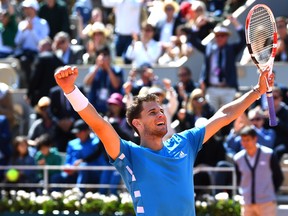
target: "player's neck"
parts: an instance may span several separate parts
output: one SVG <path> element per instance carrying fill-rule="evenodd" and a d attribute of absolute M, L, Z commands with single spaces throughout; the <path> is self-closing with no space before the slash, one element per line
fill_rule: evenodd
<path fill-rule="evenodd" d="M 160 138 L 153 137 L 147 138 L 148 137 L 142 138 L 141 136 L 141 139 L 140 146 L 151 149 L 157 151 L 162 149 L 163 145 L 162 138 L 158 137 Z"/>

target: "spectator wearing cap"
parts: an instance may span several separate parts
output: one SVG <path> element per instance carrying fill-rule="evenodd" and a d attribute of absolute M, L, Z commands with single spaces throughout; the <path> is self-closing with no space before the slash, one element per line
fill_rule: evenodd
<path fill-rule="evenodd" d="M 15 45 L 17 46 L 17 50 L 15 52 L 15 56 L 20 59 L 21 69 L 25 72 L 25 76 L 26 86 L 30 81 L 31 71 L 31 67 L 34 60 L 38 52 L 38 47 L 39 41 L 49 36 L 50 29 L 47 21 L 37 16 L 38 8 L 39 10 L 39 3 L 35 0 L 25 0 L 21 3 L 23 10 L 25 19 L 21 20 L 18 25 L 18 29 L 17 33 L 15 37 Z"/>
<path fill-rule="evenodd" d="M 140 37 L 139 41 L 137 36 L 134 39 L 127 49 L 126 56 L 128 59 L 132 61 L 132 65 L 136 68 L 140 66 L 144 63 L 148 63 L 152 65 L 157 63 L 158 59 L 162 53 L 162 49 L 161 44 L 153 39 L 155 32 L 155 27 L 148 23 L 143 23 L 142 25 Z"/>
<path fill-rule="evenodd" d="M 78 119 L 74 124 L 71 132 L 75 134 L 76 138 L 68 142 L 66 153 L 66 158 L 65 163 L 66 167 L 63 172 L 54 178 L 54 183 L 67 183 L 90 184 L 98 184 L 100 180 L 101 171 L 89 170 L 76 170 L 75 167 L 86 166 L 96 166 L 107 165 L 106 155 L 104 154 L 105 150 L 98 137 L 93 133 L 92 133 L 90 128 L 82 119 Z M 83 192 L 86 190 L 82 188 Z"/>
<path fill-rule="evenodd" d="M 45 0 L 44 2 L 43 0 L 39 10 L 39 16 L 47 21 L 50 28 L 50 32 L 49 34 L 50 38 L 54 38 L 54 37 L 58 32 L 63 31 L 69 34 L 70 34 L 70 25 L 68 9 L 66 4 L 65 1 L 49 0 Z"/>
<path fill-rule="evenodd" d="M 84 84 L 90 87 L 88 94 L 89 99 L 91 103 L 95 106 L 98 111 L 104 115 L 107 111 L 107 100 L 111 94 L 116 92 L 120 93 L 122 88 L 123 80 L 123 73 L 124 75 L 123 69 L 117 66 L 112 65 L 111 60 L 110 51 L 108 47 L 99 50 L 96 60 L 95 65 L 90 68 L 90 72 L 84 77 Z"/>
<path fill-rule="evenodd" d="M 131 140 L 134 138 L 133 135 L 133 131 L 131 127 L 127 123 L 125 114 L 126 112 L 126 107 L 123 101 L 123 95 L 119 93 L 113 93 L 108 99 L 107 101 L 108 105 L 108 112 L 107 110 L 106 116 L 108 120 L 112 125 L 118 133 L 120 137 L 126 140 Z"/>
<path fill-rule="evenodd" d="M 245 38 L 244 30 L 242 26 L 235 17 L 228 17 L 236 29 L 240 40 L 234 43 L 228 43 L 228 40 L 231 33 L 227 27 L 219 25 L 215 27 L 213 31 L 215 36 L 215 41 L 212 42 L 206 45 L 203 45 L 200 40 L 197 40 L 197 31 L 193 32 L 194 37 L 191 37 L 191 41 L 194 47 L 204 54 L 204 63 L 202 68 L 202 72 L 200 76 L 200 86 L 205 93 L 206 100 L 212 105 L 216 111 L 223 105 L 230 102 L 235 99 L 235 94 L 238 89 L 238 81 L 236 63 L 236 58 L 243 49 L 246 43 Z"/>

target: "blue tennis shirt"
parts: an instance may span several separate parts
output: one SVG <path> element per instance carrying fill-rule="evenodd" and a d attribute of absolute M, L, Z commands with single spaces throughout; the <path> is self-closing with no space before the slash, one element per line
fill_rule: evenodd
<path fill-rule="evenodd" d="M 120 173 L 124 181 L 127 188 L 131 195 L 136 215 L 147 216 L 191 216 L 195 215 L 194 195 L 193 174 L 193 167 L 196 156 L 198 152 L 201 148 L 205 132 L 205 127 L 189 129 L 176 134 L 170 139 L 164 142 L 163 148 L 158 151 L 154 151 L 148 148 L 142 147 L 130 142 L 121 139 L 120 146 L 120 153 L 118 157 L 115 161 L 110 161 Z"/>

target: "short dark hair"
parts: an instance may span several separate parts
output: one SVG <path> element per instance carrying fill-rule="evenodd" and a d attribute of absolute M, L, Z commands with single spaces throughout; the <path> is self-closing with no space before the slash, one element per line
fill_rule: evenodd
<path fill-rule="evenodd" d="M 100 55 L 101 54 L 106 56 L 110 56 L 110 51 L 109 47 L 105 46 L 104 47 L 96 51 L 96 56 Z"/>
<path fill-rule="evenodd" d="M 48 147 L 52 147 L 53 145 L 53 141 L 50 135 L 46 133 L 41 135 L 36 139 L 36 145 L 38 150 L 42 150 L 40 149 L 45 146 Z"/>
<path fill-rule="evenodd" d="M 148 94 L 146 95 L 137 96 L 133 99 L 133 103 L 127 108 L 126 115 L 126 119 L 128 123 L 135 131 L 138 135 L 140 135 L 136 127 L 133 126 L 132 121 L 135 119 L 140 118 L 141 113 L 143 109 L 143 103 L 146 102 L 159 102 L 159 98 L 154 94 Z"/>
<path fill-rule="evenodd" d="M 242 136 L 246 136 L 257 137 L 257 135 L 256 131 L 253 127 L 249 126 L 246 126 L 240 130 L 239 135 Z"/>

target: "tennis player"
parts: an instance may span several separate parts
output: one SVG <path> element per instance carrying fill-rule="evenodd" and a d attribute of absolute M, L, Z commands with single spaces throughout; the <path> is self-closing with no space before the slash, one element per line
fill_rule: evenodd
<path fill-rule="evenodd" d="M 64 66 L 55 72 L 55 78 L 57 83 L 61 88 L 73 107 L 83 119 L 94 131 L 99 137 L 103 143 L 112 163 L 120 173 L 132 198 L 136 215 L 157 216 L 191 216 L 195 215 L 193 175 L 193 165 L 197 154 L 204 143 L 220 129 L 231 122 L 239 116 L 257 99 L 268 90 L 266 79 L 270 70 L 266 70 L 260 73 L 257 85 L 251 90 L 236 100 L 224 106 L 217 111 L 214 116 L 209 119 L 206 124 L 200 127 L 196 127 L 173 135 L 172 138 L 164 142 L 161 140 L 167 131 L 167 121 L 162 108 L 159 104 L 157 96 L 153 94 L 136 97 L 133 104 L 128 108 L 126 114 L 128 123 L 133 127 L 140 137 L 140 146 L 128 141 L 121 139 L 110 124 L 102 118 L 84 95 L 79 90 L 74 84 L 78 75 L 78 70 L 76 67 Z M 273 85 L 275 76 L 271 75 L 268 80 L 268 85 Z"/>

